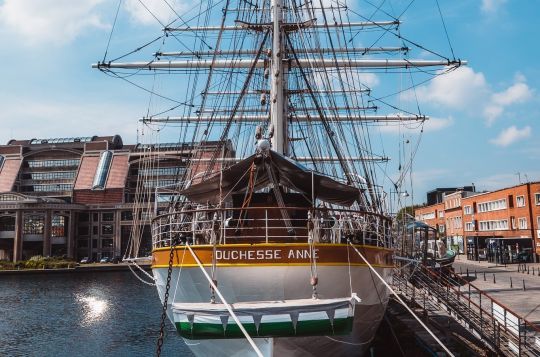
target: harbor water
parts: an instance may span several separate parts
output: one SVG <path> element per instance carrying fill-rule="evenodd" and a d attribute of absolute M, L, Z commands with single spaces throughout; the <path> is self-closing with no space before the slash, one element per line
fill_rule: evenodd
<path fill-rule="evenodd" d="M 159 332 L 161 308 L 155 287 L 143 284 L 128 271 L 100 272 L 18 275 L 0 275 L 0 356 L 148 356 L 155 355 L 157 337 Z M 192 356 L 185 343 L 177 336 L 171 323 L 166 319 L 166 332 L 162 356 Z"/>

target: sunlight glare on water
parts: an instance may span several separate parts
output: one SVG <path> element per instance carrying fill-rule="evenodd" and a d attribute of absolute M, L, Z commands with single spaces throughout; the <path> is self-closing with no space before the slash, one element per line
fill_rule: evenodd
<path fill-rule="evenodd" d="M 107 301 L 98 298 L 93 296 L 86 297 L 78 295 L 76 298 L 78 302 L 83 305 L 83 310 L 85 315 L 83 320 L 81 321 L 81 325 L 85 325 L 90 324 L 94 322 L 102 320 L 104 318 L 109 306 Z"/>
<path fill-rule="evenodd" d="M 161 305 L 155 288 L 143 284 L 132 276 L 129 271 L 111 272 L 24 275 L 0 275 L 0 356 L 72 357 L 114 356 L 151 356 L 155 354 L 157 339 L 160 327 Z M 190 357 L 191 353 L 170 322 L 166 321 L 165 327 L 166 331 L 162 356 L 175 356 Z"/>

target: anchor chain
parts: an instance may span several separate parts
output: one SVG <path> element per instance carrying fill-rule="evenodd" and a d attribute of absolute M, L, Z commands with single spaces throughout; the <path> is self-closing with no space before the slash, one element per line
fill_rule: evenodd
<path fill-rule="evenodd" d="M 156 353 L 156 357 L 160 357 L 163 343 L 164 331 L 165 325 L 165 321 L 167 317 L 167 309 L 169 294 L 172 271 L 175 244 L 172 244 L 171 240 L 171 246 L 169 260 L 168 270 L 164 298 L 161 317 L 159 336 L 157 342 Z"/>

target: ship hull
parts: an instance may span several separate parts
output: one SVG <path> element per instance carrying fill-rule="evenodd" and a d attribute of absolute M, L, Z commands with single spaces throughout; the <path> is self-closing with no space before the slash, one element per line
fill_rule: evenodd
<path fill-rule="evenodd" d="M 320 299 L 328 299 L 349 297 L 355 292 L 361 300 L 355 307 L 352 333 L 344 336 L 324 336 L 253 338 L 265 356 L 295 356 L 346 355 L 360 355 L 366 350 L 374 336 L 386 308 L 388 297 L 388 292 L 384 285 L 367 266 L 352 258 L 353 250 L 342 246 L 348 254 L 343 257 L 338 257 L 316 267 L 318 279 L 316 293 Z M 257 260 L 248 264 L 240 261 L 235 264 L 222 262 L 217 264 L 217 272 L 215 276 L 218 286 L 228 303 L 258 301 L 305 299 L 311 297 L 313 292 L 310 283 L 312 265 L 307 261 L 300 259 L 288 264 L 272 263 Z M 169 304 L 207 302 L 212 298 L 209 283 L 199 267 L 190 263 L 190 252 L 184 248 L 178 247 L 175 252 L 169 294 Z M 197 356 L 245 356 L 254 354 L 253 350 L 245 338 L 235 339 L 186 340 L 187 345 Z M 381 264 L 380 254 L 387 254 L 391 251 L 378 248 L 369 254 L 370 247 L 363 247 L 364 254 L 371 257 L 372 263 L 379 274 L 387 280 L 391 277 L 391 265 Z M 154 263 L 153 270 L 159 295 L 162 301 L 165 293 L 168 267 Z M 320 247 L 319 254 L 322 261 L 326 260 L 325 247 Z M 195 250 L 196 254 L 204 257 L 204 252 Z M 212 268 L 203 262 L 208 273 Z M 173 316 L 169 307 L 169 319 Z"/>

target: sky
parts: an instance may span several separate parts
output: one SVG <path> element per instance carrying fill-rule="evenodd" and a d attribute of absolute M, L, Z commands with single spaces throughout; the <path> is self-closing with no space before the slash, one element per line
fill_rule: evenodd
<path fill-rule="evenodd" d="M 425 125 L 412 167 L 412 184 L 407 189 L 415 203 L 425 202 L 425 192 L 436 187 L 457 187 L 474 183 L 479 190 L 491 190 L 529 181 L 540 180 L 540 92 L 540 51 L 537 45 L 540 34 L 537 16 L 540 12 L 540 0 L 438 0 L 451 45 L 450 50 L 435 0 L 392 0 L 398 6 L 411 5 L 403 17 L 403 34 L 439 51 L 453 51 L 456 57 L 468 61 L 468 65 L 445 76 L 439 76 L 417 88 L 415 96 L 422 111 L 432 118 Z M 0 144 L 6 144 L 11 138 L 22 139 L 120 134 L 126 143 L 137 142 L 137 120 L 148 111 L 148 94 L 120 80 L 110 78 L 90 68 L 90 64 L 103 59 L 118 4 L 117 0 L 0 0 Z M 163 0 L 123 0 L 107 57 L 159 36 L 161 27 L 142 6 L 141 1 L 164 21 L 172 18 L 171 10 Z M 399 146 L 403 152 L 413 152 L 418 139 L 387 130 L 380 130 L 386 140 L 407 143 Z M 190 1 L 167 0 L 181 14 L 193 5 Z M 389 171 L 397 172 L 399 154 L 389 148 Z M 382 79 L 377 76 L 365 78 L 376 91 Z M 371 0 L 370 3 L 391 3 L 391 0 Z M 410 95 L 403 95 L 402 102 L 413 101 Z M 417 57 L 429 57 L 420 50 Z"/>

